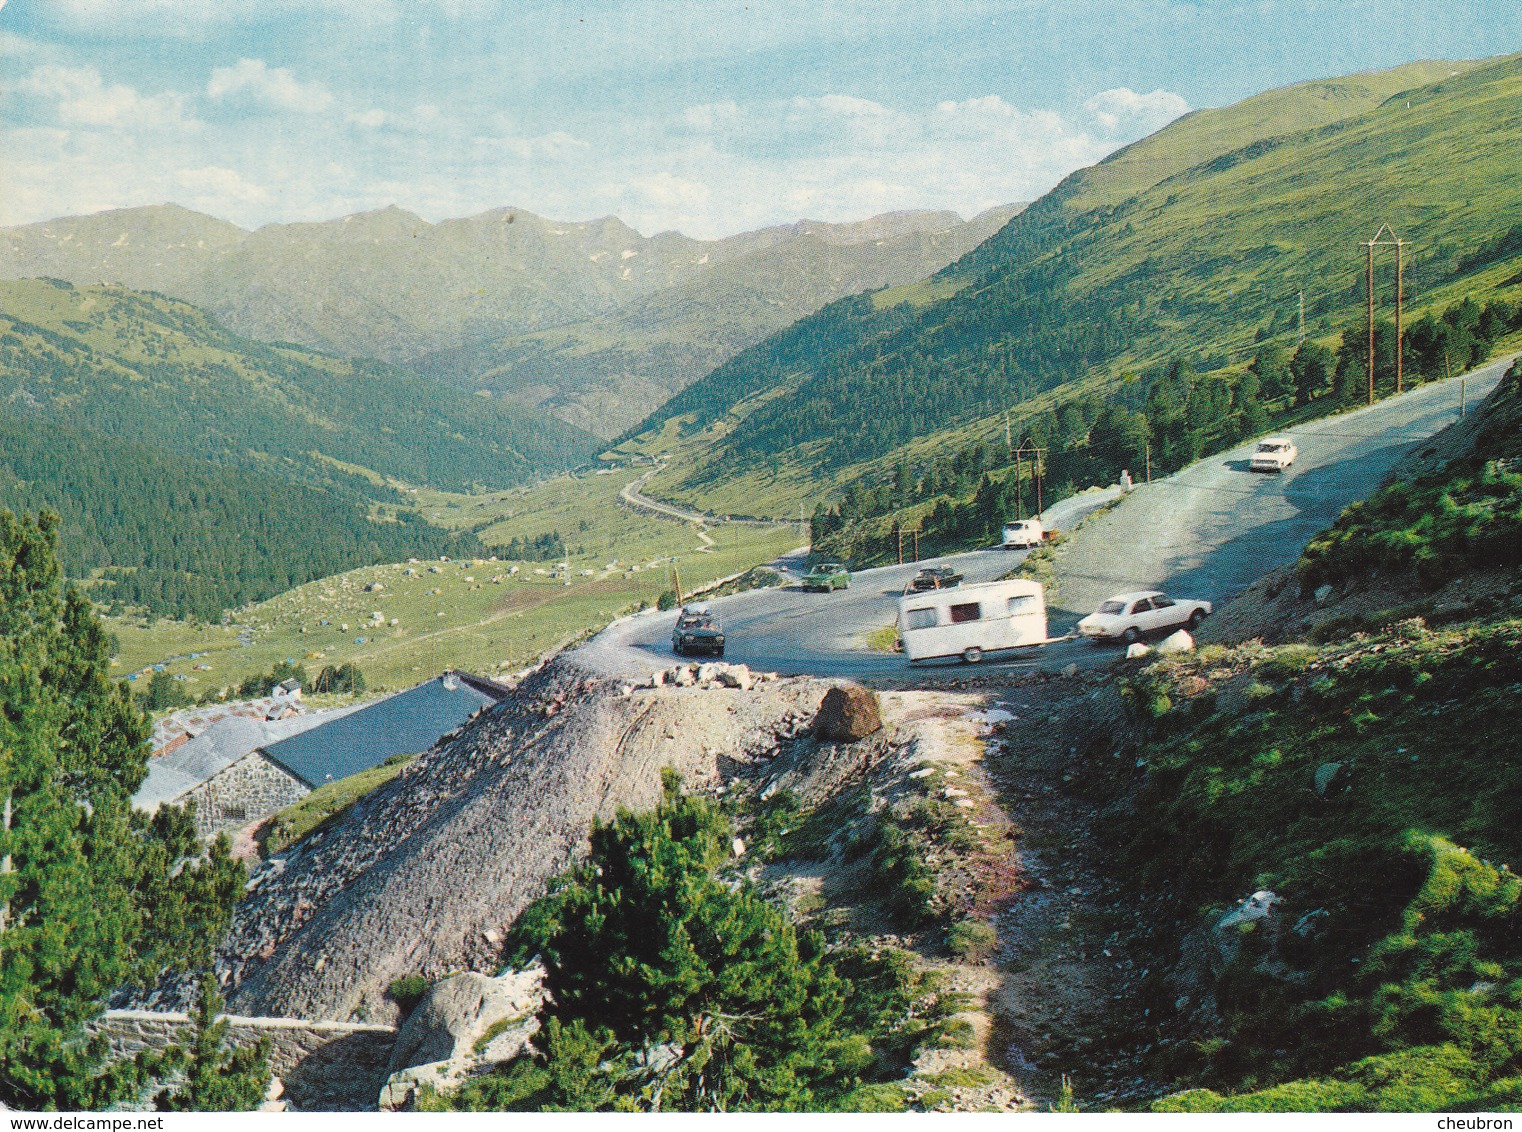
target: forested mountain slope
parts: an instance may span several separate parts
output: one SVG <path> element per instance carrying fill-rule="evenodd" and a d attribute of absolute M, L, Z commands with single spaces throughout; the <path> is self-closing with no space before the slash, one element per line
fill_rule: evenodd
<path fill-rule="evenodd" d="M 77 579 L 101 571 L 93 596 L 163 614 L 212 617 L 224 608 L 271 596 L 300 583 L 367 563 L 481 549 L 470 535 L 456 538 L 415 516 L 410 498 L 386 480 L 468 489 L 475 484 L 505 487 L 584 456 L 589 438 L 571 426 L 498 401 L 448 389 L 381 363 L 347 362 L 290 346 L 261 344 L 233 335 L 194 307 L 155 294 L 36 279 L 0 285 L 0 507 L 28 512 L 47 507 L 61 514 L 64 568 Z"/>
<path fill-rule="evenodd" d="M 91 597 L 109 608 L 136 607 L 154 616 L 212 619 L 225 609 L 270 597 L 300 584 L 366 564 L 445 554 L 457 557 L 483 551 L 472 535 L 454 536 L 407 510 L 399 495 L 389 507 L 371 497 L 385 494 L 358 477 L 335 475 L 320 483 L 303 484 L 244 465 L 223 466 L 116 438 L 17 419 L 0 407 L 0 508 L 22 513 L 49 509 L 60 515 L 60 562 L 67 575 L 79 580 L 100 572 L 90 589 Z"/>
<path fill-rule="evenodd" d="M 1407 301 L 1491 262 L 1520 211 L 1522 187 L 1510 170 L 1510 157 L 1522 143 L 1522 56 L 1473 64 L 1430 63 L 1270 92 L 1225 109 L 1190 115 L 1097 166 L 1074 174 L 971 254 L 924 284 L 841 300 L 738 356 L 669 402 L 642 426 L 647 435 L 678 419 L 689 434 L 714 421 L 713 445 L 664 486 L 678 496 L 726 482 L 785 452 L 816 474 L 899 452 L 918 437 L 970 424 L 1064 386 L 1116 389 L 1128 369 L 1160 377 L 1169 358 L 1187 352 L 1204 371 L 1247 362 L 1264 339 L 1294 343 L 1300 291 L 1304 293 L 1308 334 L 1327 338 L 1362 318 L 1363 254 L 1357 245 L 1386 222 L 1407 241 Z M 1132 400 L 1145 398 L 1147 383 L 1131 383 Z"/>
<path fill-rule="evenodd" d="M 191 305 L 154 294 L 102 286 L 79 288 L 61 281 L 35 280 L 0 284 L 0 402 L 6 414 L 132 440 L 220 462 L 256 458 L 303 481 L 336 459 L 396 479 L 454 489 L 508 486 L 582 458 L 590 439 L 574 427 L 500 401 L 444 388 L 384 363 L 340 360 L 286 344 L 265 344 L 236 336 Z"/>

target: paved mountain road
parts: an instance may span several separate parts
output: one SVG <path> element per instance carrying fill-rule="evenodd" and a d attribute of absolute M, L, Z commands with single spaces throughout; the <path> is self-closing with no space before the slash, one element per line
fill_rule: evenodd
<path fill-rule="evenodd" d="M 930 562 L 953 561 L 969 582 L 992 580 L 1014 568 L 1027 552 L 995 549 L 854 572 L 849 589 L 826 593 L 807 593 L 796 583 L 802 572 L 802 554 L 774 563 L 793 581 L 785 587 L 752 591 L 709 602 L 721 614 L 727 641 L 725 660 L 745 663 L 758 670 L 865 678 L 902 674 L 906 663 L 901 656 L 866 650 L 863 639 L 868 632 L 894 623 L 897 600 L 915 573 Z M 648 611 L 614 623 L 571 656 L 581 665 L 603 673 L 640 676 L 675 663 L 669 641 L 677 613 Z M 1117 488 L 1080 494 L 1046 510 L 1049 525 L 1062 527 L 1120 494 Z"/>
<path fill-rule="evenodd" d="M 1309 537 L 1330 524 L 1348 503 L 1368 495 L 1406 452 L 1457 418 L 1461 380 L 1472 407 L 1489 394 L 1512 359 L 1506 357 L 1461 378 L 1429 384 L 1379 404 L 1290 430 L 1300 452 L 1295 466 L 1280 476 L 1247 472 L 1251 443 L 1206 459 L 1171 476 L 1137 487 L 1116 506 L 1083 524 L 1058 553 L 1056 588 L 1048 593 L 1050 633 L 1067 634 L 1078 618 L 1115 592 L 1155 587 L 1221 604 L 1263 574 L 1294 560 Z M 991 580 L 1014 568 L 1025 552 L 986 550 L 854 573 L 850 589 L 829 594 L 804 593 L 795 585 L 714 600 L 729 640 L 725 659 L 788 674 L 900 679 L 911 669 L 902 656 L 865 649 L 865 635 L 894 621 L 897 598 L 921 564 L 952 562 L 970 582 Z M 614 623 L 571 657 L 596 672 L 642 677 L 674 663 L 669 640 L 676 613 L 649 612 Z M 1117 652 L 1074 641 L 988 657 L 983 665 L 1061 667 L 1107 663 Z M 1046 511 L 1048 526 L 1071 527 L 1078 518 L 1119 494 L 1114 488 L 1062 501 Z"/>
<path fill-rule="evenodd" d="M 1307 424 L 1289 431 L 1298 448 L 1297 462 L 1284 474 L 1255 474 L 1245 470 L 1254 442 L 1205 459 L 1173 475 L 1137 488 L 1122 505 L 1087 525 L 1059 554 L 1057 592 L 1047 594 L 1053 624 L 1070 623 L 1116 592 L 1154 587 L 1219 603 L 1234 597 L 1263 574 L 1295 560 L 1308 539 L 1331 524 L 1347 505 L 1372 493 L 1404 454 L 1457 419 L 1461 380 L 1472 408 L 1493 390 L 1512 358 L 1484 365 L 1464 378 L 1429 384 L 1372 406 Z"/>

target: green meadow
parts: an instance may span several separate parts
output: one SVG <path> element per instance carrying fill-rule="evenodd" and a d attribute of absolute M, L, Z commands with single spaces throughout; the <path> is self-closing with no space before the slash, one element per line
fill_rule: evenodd
<path fill-rule="evenodd" d="M 418 490 L 417 503 L 430 520 L 451 528 L 472 528 L 490 550 L 555 531 L 564 540 L 566 555 L 553 561 L 510 560 L 497 556 L 409 561 L 366 567 L 314 581 L 263 602 L 236 610 L 223 626 L 130 617 L 107 619 L 120 644 L 112 673 L 141 684 L 157 663 L 183 680 L 195 698 L 231 687 L 281 661 L 295 661 L 309 670 L 346 663 L 359 664 L 372 689 L 407 687 L 451 667 L 486 674 L 514 671 L 644 605 L 653 606 L 677 576 L 685 593 L 769 561 L 800 544 L 797 528 L 720 523 L 708 528 L 631 511 L 618 502 L 618 492 L 635 474 L 622 468 L 613 474 L 561 477 L 530 489 L 476 496 Z"/>

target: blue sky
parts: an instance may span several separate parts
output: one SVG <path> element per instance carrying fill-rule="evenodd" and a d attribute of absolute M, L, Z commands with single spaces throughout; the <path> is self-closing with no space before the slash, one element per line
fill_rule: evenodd
<path fill-rule="evenodd" d="M 1269 87 L 1427 58 L 1475 58 L 1522 50 L 1522 16 L 1516 3 L 1326 0 L 1184 3 L 1177 0 L 965 0 L 758 0 L 606 0 L 578 3 L 537 0 L 0 0 L 0 226 L 170 200 L 243 225 L 326 219 L 395 203 L 433 221 L 511 205 L 564 221 L 616 214 L 646 234 L 672 228 L 707 238 L 802 217 L 841 221 L 901 208 L 945 208 L 969 215 L 998 203 L 1034 198 L 1070 173 L 1193 108 L 1223 105 Z"/>

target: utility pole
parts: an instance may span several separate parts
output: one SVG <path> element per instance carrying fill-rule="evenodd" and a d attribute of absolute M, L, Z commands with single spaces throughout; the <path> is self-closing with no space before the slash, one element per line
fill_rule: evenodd
<path fill-rule="evenodd" d="M 1375 371 L 1374 280 L 1373 264 L 1374 243 L 1371 239 L 1366 248 L 1367 255 L 1366 302 L 1367 353 L 1367 403 L 1372 405 L 1374 401 Z"/>
<path fill-rule="evenodd" d="M 1033 483 L 1035 488 L 1037 506 L 1034 517 L 1039 518 L 1044 510 L 1042 478 L 1043 474 L 1043 461 L 1046 448 L 1033 446 L 1027 447 L 1022 444 L 1014 453 L 1017 464 L 1017 519 L 1023 519 L 1023 457 L 1028 454 L 1031 458 Z"/>
<path fill-rule="evenodd" d="M 1017 467 L 1016 489 L 1017 493 L 1017 520 L 1023 520 L 1023 471 L 1022 456 L 1024 448 L 1015 451 Z"/>
<path fill-rule="evenodd" d="M 903 551 L 904 531 L 901 524 L 897 524 L 897 561 L 901 566 L 903 562 Z"/>
<path fill-rule="evenodd" d="M 1403 308 L 1403 266 L 1404 248 L 1408 242 L 1396 236 L 1388 224 L 1383 224 L 1372 239 L 1359 245 L 1366 249 L 1366 315 L 1368 347 L 1367 403 L 1373 404 L 1375 388 L 1375 355 L 1376 345 L 1375 322 L 1374 254 L 1376 247 L 1393 247 L 1396 252 L 1396 269 L 1395 356 L 1396 393 L 1403 392 L 1402 322 Z"/>
<path fill-rule="evenodd" d="M 1403 306 L 1403 255 L 1404 241 L 1396 240 L 1397 281 L 1395 323 L 1395 354 L 1396 376 L 1396 393 L 1400 394 L 1403 390 L 1402 310 Z"/>
<path fill-rule="evenodd" d="M 1150 457 L 1150 440 L 1144 444 L 1145 460 L 1145 482 L 1151 484 Z"/>
<path fill-rule="evenodd" d="M 676 604 L 679 608 L 683 603 L 682 592 L 677 565 L 674 561 L 671 565 L 673 584 L 676 599 Z"/>
<path fill-rule="evenodd" d="M 919 541 L 920 529 L 916 528 L 913 532 L 914 561 L 920 561 L 919 546 Z"/>

